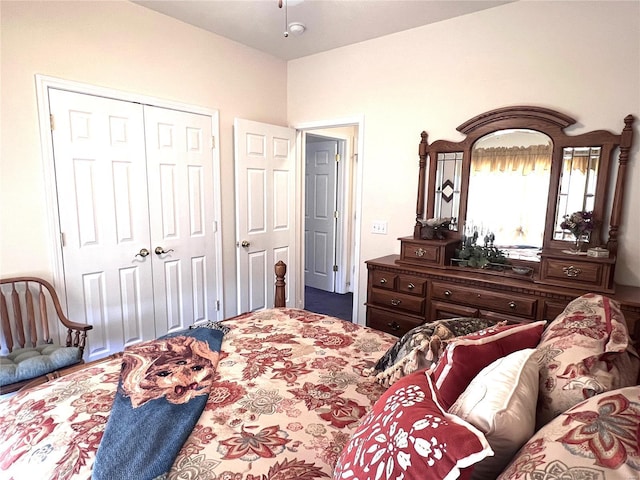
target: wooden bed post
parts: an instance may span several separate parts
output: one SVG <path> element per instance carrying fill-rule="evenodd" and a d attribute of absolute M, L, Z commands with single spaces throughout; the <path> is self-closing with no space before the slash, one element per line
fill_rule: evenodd
<path fill-rule="evenodd" d="M 276 277 L 275 290 L 274 307 L 278 308 L 286 306 L 285 284 L 286 264 L 281 260 L 276 263 L 274 268 Z"/>

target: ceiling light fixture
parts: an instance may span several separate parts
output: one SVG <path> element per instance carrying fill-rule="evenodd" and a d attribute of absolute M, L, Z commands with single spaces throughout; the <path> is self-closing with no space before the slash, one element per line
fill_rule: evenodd
<path fill-rule="evenodd" d="M 299 22 L 293 22 L 288 25 L 288 32 L 293 35 L 295 36 L 299 36 L 303 34 L 306 30 L 306 26 L 303 24 Z"/>

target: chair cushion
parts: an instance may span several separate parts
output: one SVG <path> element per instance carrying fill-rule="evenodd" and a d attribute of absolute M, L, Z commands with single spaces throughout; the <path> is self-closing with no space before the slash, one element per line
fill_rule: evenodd
<path fill-rule="evenodd" d="M 77 363 L 81 360 L 81 355 L 78 347 L 62 347 L 57 345 L 45 344 L 32 348 L 16 349 L 7 355 L 0 356 L 0 386 L 9 385 L 21 381 L 38 377 Z"/>

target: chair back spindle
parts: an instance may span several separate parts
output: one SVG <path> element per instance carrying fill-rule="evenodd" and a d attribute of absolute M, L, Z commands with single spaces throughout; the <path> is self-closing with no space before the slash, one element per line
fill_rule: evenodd
<path fill-rule="evenodd" d="M 0 316 L 2 327 L 2 334 L 6 344 L 2 346 L 9 351 L 13 351 L 13 337 L 11 329 L 11 325 L 9 319 L 8 307 L 4 293 L 0 290 Z"/>
<path fill-rule="evenodd" d="M 39 293 L 39 298 L 40 316 L 42 324 L 43 340 L 48 343 L 52 340 L 50 336 L 49 327 L 49 320 L 47 307 L 46 302 L 46 297 L 43 290 L 43 288 L 40 284 Z"/>
<path fill-rule="evenodd" d="M 25 296 L 24 294 L 27 318 L 28 338 L 29 338 L 31 347 L 35 348 L 38 343 L 38 333 L 36 328 L 35 313 L 33 299 L 33 295 L 29 286 L 29 282 L 25 282 Z"/>
<path fill-rule="evenodd" d="M 23 317 L 20 302 L 19 294 L 16 288 L 16 284 L 14 284 L 12 290 L 11 296 L 12 300 L 13 310 L 17 331 L 16 330 L 18 344 L 20 348 L 24 348 L 26 342 Z"/>

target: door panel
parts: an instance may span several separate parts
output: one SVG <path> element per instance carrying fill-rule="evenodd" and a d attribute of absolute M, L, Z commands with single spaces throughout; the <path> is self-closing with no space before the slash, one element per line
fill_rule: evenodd
<path fill-rule="evenodd" d="M 149 219 L 142 106 L 138 104 L 53 89 L 49 89 L 50 111 L 56 121 L 52 136 L 55 163 L 60 226 L 64 241 L 63 256 L 68 313 L 71 319 L 92 324 L 94 328 L 88 337 L 85 359 L 90 361 L 123 349 L 126 345 L 154 338 L 153 313 L 153 303 L 145 300 L 152 297 L 151 257 L 138 255 L 142 248 L 149 249 L 150 241 L 148 223 L 136 219 Z"/>
<path fill-rule="evenodd" d="M 212 130 L 211 117 L 157 107 L 144 106 L 145 119 L 150 221 L 154 267 L 153 275 L 155 306 L 156 334 L 161 335 L 185 328 L 197 322 L 216 318 L 215 278 L 216 266 L 215 255 L 213 169 L 211 147 Z"/>
<path fill-rule="evenodd" d="M 310 141 L 313 137 L 307 134 L 306 159 L 305 245 L 305 285 L 315 288 L 331 292 L 335 291 L 335 273 L 332 268 L 335 264 L 336 228 L 336 219 L 334 215 L 336 208 L 336 165 L 337 141 Z"/>
<path fill-rule="evenodd" d="M 234 126 L 236 193 L 236 228 L 238 279 L 238 308 L 240 312 L 253 311 L 272 306 L 275 280 L 273 266 L 279 259 L 287 263 L 289 272 L 296 272 L 294 246 L 296 229 L 295 222 L 295 131 L 288 128 L 240 119 L 235 119 Z M 289 305 L 289 291 L 295 291 L 295 275 L 289 275 L 287 283 L 287 301 Z"/>

